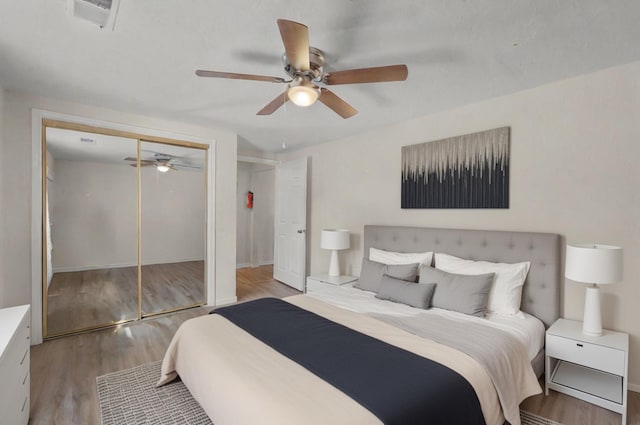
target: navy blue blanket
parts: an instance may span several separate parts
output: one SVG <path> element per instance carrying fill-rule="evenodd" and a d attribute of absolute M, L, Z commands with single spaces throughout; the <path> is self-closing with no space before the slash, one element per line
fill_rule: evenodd
<path fill-rule="evenodd" d="M 458 373 L 438 363 L 356 331 L 279 299 L 265 298 L 218 309 L 211 313 L 219 314 L 272 348 L 304 367 L 346 394 L 371 412 L 387 425 L 431 424 L 436 425 L 485 425 L 479 401 L 472 386 Z"/>

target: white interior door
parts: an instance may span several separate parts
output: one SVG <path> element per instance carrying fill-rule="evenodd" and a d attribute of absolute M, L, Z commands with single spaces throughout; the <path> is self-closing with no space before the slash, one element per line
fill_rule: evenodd
<path fill-rule="evenodd" d="M 306 215 L 307 179 L 307 157 L 282 163 L 276 166 L 275 182 L 274 257 L 274 278 L 300 291 L 304 290 L 306 271 Z"/>

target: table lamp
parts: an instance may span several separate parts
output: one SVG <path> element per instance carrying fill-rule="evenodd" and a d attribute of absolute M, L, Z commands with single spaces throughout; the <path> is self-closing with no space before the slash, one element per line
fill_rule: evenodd
<path fill-rule="evenodd" d="M 347 249 L 350 247 L 350 231 L 343 229 L 324 229 L 321 234 L 321 248 L 332 250 L 328 276 L 340 276 L 340 271 L 339 260 L 337 251 Z"/>
<path fill-rule="evenodd" d="M 616 283 L 622 280 L 623 258 L 621 247 L 597 244 L 580 244 L 578 245 L 566 245 L 565 277 L 573 281 L 591 284 L 586 290 L 583 324 L 583 335 L 598 336 L 602 335 L 600 293 L 598 285 Z"/>

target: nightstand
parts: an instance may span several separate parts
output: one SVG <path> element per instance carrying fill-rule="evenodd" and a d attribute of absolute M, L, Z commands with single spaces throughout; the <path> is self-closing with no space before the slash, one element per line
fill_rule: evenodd
<path fill-rule="evenodd" d="M 628 345 L 628 334 L 603 329 L 603 335 L 596 337 L 584 335 L 582 331 L 582 322 L 563 319 L 559 319 L 546 331 L 545 386 L 545 395 L 552 389 L 586 401 L 621 414 L 622 424 L 626 425 L 627 409 Z"/>
<path fill-rule="evenodd" d="M 307 276 L 305 292 L 312 292 L 317 291 L 331 287 L 340 286 L 357 281 L 359 277 L 344 275 L 340 276 L 318 275 Z"/>

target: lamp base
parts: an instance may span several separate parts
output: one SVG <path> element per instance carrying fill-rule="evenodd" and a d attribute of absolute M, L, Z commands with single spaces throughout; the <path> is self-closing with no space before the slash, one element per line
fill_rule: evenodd
<path fill-rule="evenodd" d="M 339 260 L 338 255 L 338 251 L 336 250 L 332 250 L 331 255 L 329 271 L 328 275 L 331 276 L 339 276 L 340 274 Z"/>
<path fill-rule="evenodd" d="M 585 302 L 583 324 L 583 334 L 590 336 L 601 336 L 602 334 L 600 299 L 600 291 L 598 286 L 595 284 L 586 288 Z"/>

